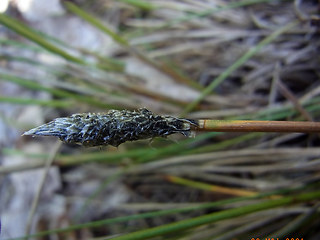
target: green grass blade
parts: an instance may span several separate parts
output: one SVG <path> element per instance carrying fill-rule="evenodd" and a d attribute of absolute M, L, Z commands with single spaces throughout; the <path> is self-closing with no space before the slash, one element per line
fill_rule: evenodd
<path fill-rule="evenodd" d="M 46 100 L 32 99 L 20 98 L 8 97 L 0 96 L 0 102 L 12 103 L 13 104 L 32 105 L 37 105 L 49 107 L 62 108 L 67 108 L 72 106 L 73 105 L 72 102 L 63 100 Z"/>
<path fill-rule="evenodd" d="M 282 119 L 291 118 L 297 114 L 298 113 L 294 108 L 293 106 L 284 106 L 280 107 L 274 108 L 269 108 L 261 110 L 258 112 L 249 114 L 245 114 L 240 116 L 233 117 L 227 119 L 251 120 L 249 119 L 270 120 L 278 120 Z M 315 97 L 305 102 L 301 103 L 305 110 L 309 112 L 313 112 L 319 110 L 320 104 L 320 99 L 319 97 Z"/>
<path fill-rule="evenodd" d="M 117 106 L 110 105 L 102 102 L 90 96 L 81 95 L 58 89 L 50 88 L 51 87 L 46 87 L 34 81 L 33 81 L 16 76 L 11 75 L 2 73 L 0 73 L 0 81 L 3 80 L 9 81 L 34 90 L 38 90 L 48 92 L 58 97 L 70 98 L 87 104 L 97 106 L 103 108 L 112 108 L 117 109 Z"/>
<path fill-rule="evenodd" d="M 227 148 L 231 146 L 234 146 L 238 144 L 244 143 L 250 140 L 252 140 L 256 138 L 258 138 L 264 135 L 266 133 L 255 132 L 254 133 L 250 133 L 246 134 L 236 137 L 217 143 L 212 144 L 200 147 L 198 147 L 194 149 L 186 150 L 185 154 L 194 154 L 199 153 L 212 152 L 222 150 Z"/>
<path fill-rule="evenodd" d="M 92 25 L 99 29 L 110 36 L 114 41 L 121 45 L 128 46 L 129 44 L 126 40 L 101 23 L 98 19 L 95 18 L 76 6 L 76 5 L 70 2 L 64 2 L 64 4 L 68 10 L 82 18 L 88 22 Z"/>
<path fill-rule="evenodd" d="M 138 240 L 147 239 L 152 237 L 163 236 L 170 233 L 187 230 L 191 228 L 197 227 L 202 225 L 209 224 L 219 221 L 223 220 L 237 217 L 260 211 L 278 207 L 283 206 L 287 206 L 291 204 L 305 202 L 315 200 L 320 198 L 320 191 L 315 191 L 317 192 L 306 193 L 294 196 L 279 198 L 281 199 L 270 200 L 259 203 L 249 205 L 217 212 L 205 215 L 198 217 L 160 226 L 123 235 L 118 237 L 112 238 L 114 240 Z"/>
<path fill-rule="evenodd" d="M 0 14 L 0 23 L 7 27 L 11 30 L 23 36 L 33 42 L 41 46 L 46 49 L 46 50 L 62 57 L 67 60 L 72 62 L 81 64 L 85 64 L 85 62 L 81 59 L 71 55 L 59 48 L 46 41 L 46 40 L 33 30 L 20 22 L 7 16 L 3 14 Z"/>
<path fill-rule="evenodd" d="M 171 144 L 167 146 L 160 148 L 155 149 L 154 151 L 150 151 L 149 153 L 139 156 L 139 158 L 135 161 L 138 163 L 143 163 L 148 162 L 152 160 L 161 158 L 173 155 L 177 155 L 178 153 L 185 154 L 186 150 L 190 150 L 190 145 L 194 145 L 198 142 L 204 141 L 204 140 L 221 134 L 223 133 L 215 133 L 209 132 L 211 133 L 207 133 L 199 135 L 194 138 L 190 138 L 180 141 L 179 144 Z"/>
<path fill-rule="evenodd" d="M 100 21 L 96 18 L 90 15 L 72 3 L 70 2 L 64 2 L 67 9 L 80 17 L 89 23 L 93 26 L 105 33 L 112 38 L 112 39 L 131 53 L 147 64 L 153 67 L 166 74 L 178 82 L 182 82 L 188 85 L 197 89 L 203 89 L 196 84 L 189 78 L 184 76 L 169 66 L 163 64 L 159 64 L 155 61 L 147 56 L 147 55 L 132 47 L 128 41 L 110 29 L 106 26 Z"/>
<path fill-rule="evenodd" d="M 157 8 L 158 7 L 153 4 L 149 2 L 140 0 L 118 0 L 120 1 L 128 4 L 141 9 L 142 10 L 149 11 L 153 10 Z"/>
<path fill-rule="evenodd" d="M 38 46 L 29 44 L 22 42 L 17 41 L 10 39 L 1 38 L 0 41 L 1 47 L 11 46 L 16 48 L 21 49 L 32 51 L 38 53 L 47 51 L 45 49 Z"/>
<path fill-rule="evenodd" d="M 152 150 L 145 148 L 141 149 L 135 149 L 130 151 L 122 152 L 116 152 L 107 154 L 104 152 L 96 152 L 92 153 L 82 154 L 78 156 L 70 155 L 72 156 L 62 156 L 60 157 L 58 156 L 56 161 L 54 162 L 62 166 L 76 165 L 91 162 L 103 162 L 114 163 L 118 163 L 124 158 L 130 157 L 131 158 L 137 157 L 147 153 Z"/>
<path fill-rule="evenodd" d="M 225 187 L 217 185 L 211 184 L 206 183 L 201 181 L 197 181 L 172 175 L 168 175 L 164 178 L 166 178 L 166 180 L 172 183 L 182 185 L 191 188 L 193 188 L 206 191 L 217 192 L 231 195 L 236 196 L 252 196 L 257 194 L 257 192 L 247 190 L 243 189 L 239 189 L 231 187 Z"/>
<path fill-rule="evenodd" d="M 223 6 L 210 9 L 201 12 L 195 13 L 191 13 L 186 16 L 184 16 L 180 18 L 172 20 L 160 27 L 164 28 L 172 26 L 175 24 L 189 21 L 196 18 L 203 18 L 222 11 L 228 10 L 251 5 L 256 4 L 267 2 L 275 2 L 272 0 L 246 0 L 242 1 L 235 1 Z"/>
<path fill-rule="evenodd" d="M 164 216 L 193 211 L 206 209 L 211 208 L 220 207 L 228 204 L 246 201 L 248 200 L 259 199 L 269 197 L 275 195 L 281 195 L 291 193 L 299 190 L 303 188 L 305 191 L 309 186 L 304 186 L 302 187 L 289 189 L 285 189 L 264 193 L 258 194 L 254 196 L 238 197 L 233 198 L 209 203 L 205 203 L 194 206 L 156 211 L 144 213 L 131 215 L 127 216 L 101 220 L 87 223 L 79 224 L 64 228 L 56 229 L 52 229 L 47 231 L 39 232 L 35 234 L 12 239 L 9 240 L 19 240 L 26 239 L 32 237 L 40 237 L 58 233 L 64 233 L 85 228 L 94 228 L 112 224 L 120 223 L 129 221 L 142 219 L 159 217 Z M 311 185 L 310 187 L 316 187 Z"/>
<path fill-rule="evenodd" d="M 183 110 L 182 116 L 184 116 L 191 111 L 207 96 L 217 87 L 229 76 L 246 62 L 253 56 L 262 48 L 266 45 L 270 43 L 283 33 L 293 28 L 298 23 L 294 22 L 293 22 L 277 30 L 264 39 L 254 47 L 252 48 L 248 51 L 233 64 L 229 67 L 221 74 L 215 79 L 212 82 L 201 94 L 200 96 L 188 105 L 187 106 L 184 111 Z"/>

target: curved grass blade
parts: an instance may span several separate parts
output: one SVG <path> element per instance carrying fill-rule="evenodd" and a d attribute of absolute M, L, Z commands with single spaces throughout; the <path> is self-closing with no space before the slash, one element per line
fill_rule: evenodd
<path fill-rule="evenodd" d="M 123 38 L 110 29 L 104 25 L 98 20 L 87 13 L 72 3 L 70 2 L 66 2 L 65 0 L 64 4 L 67 8 L 70 11 L 74 13 L 82 18 L 91 24 L 107 34 L 116 42 L 121 45 L 128 46 L 130 46 L 129 45 L 128 41 Z"/>
<path fill-rule="evenodd" d="M 194 88 L 199 89 L 203 88 L 187 77 L 181 74 L 166 64 L 160 64 L 155 61 L 147 56 L 147 55 L 136 49 L 131 46 L 130 45 L 129 41 L 119 35 L 110 29 L 97 19 L 84 11 L 71 2 L 64 2 L 65 5 L 69 10 L 83 19 L 93 26 L 105 33 L 109 36 L 117 43 L 123 47 L 133 55 L 137 57 L 141 60 L 147 64 L 160 71 L 166 74 L 176 81 L 184 83 Z"/>
<path fill-rule="evenodd" d="M 67 60 L 72 62 L 84 65 L 85 63 L 83 60 L 77 57 L 73 56 L 69 54 L 63 50 L 46 41 L 42 36 L 32 29 L 18 21 L 10 17 L 3 14 L 0 14 L 0 23 L 7 27 L 11 30 L 21 35 L 35 43 L 41 46 L 50 52 L 51 52 L 62 57 Z"/>
<path fill-rule="evenodd" d="M 147 1 L 137 0 L 118 0 L 120 1 L 128 4 L 141 9 L 142 10 L 149 11 L 153 10 L 157 8 L 158 7 L 153 4 Z"/>
<path fill-rule="evenodd" d="M 11 39 L 1 38 L 0 40 L 0 44 L 5 46 L 2 47 L 9 46 L 11 46 L 17 48 L 32 51 L 38 53 L 43 52 L 47 51 L 46 50 L 38 46 L 29 44 L 22 42 L 16 41 Z"/>
<path fill-rule="evenodd" d="M 219 221 L 245 215 L 256 212 L 269 209 L 287 205 L 315 200 L 320 198 L 320 191 L 314 191 L 316 192 L 306 193 L 289 197 L 285 197 L 278 199 L 265 201 L 263 202 L 240 207 L 212 213 L 198 217 L 160 226 L 123 235 L 118 237 L 112 238 L 114 240 L 138 240 L 147 239 L 153 237 L 163 236 L 170 233 L 187 230 L 191 228 L 197 227 L 202 225 L 209 224 Z"/>
<path fill-rule="evenodd" d="M 40 232 L 27 236 L 11 239 L 9 240 L 21 240 L 33 237 L 39 237 L 46 236 L 51 234 L 60 233 L 64 233 L 85 228 L 94 228 L 112 224 L 120 223 L 135 220 L 165 216 L 174 214 L 187 212 L 205 209 L 210 208 L 220 207 L 228 204 L 263 198 L 269 198 L 275 195 L 281 195 L 291 193 L 296 191 L 302 189 L 302 187 L 298 187 L 300 188 L 284 189 L 270 192 L 266 193 L 262 193 L 254 196 L 238 197 L 233 198 L 209 203 L 205 203 L 195 206 L 163 210 L 131 215 L 127 216 L 101 220 L 92 222 L 75 225 L 69 227 L 57 229 L 53 229 L 46 231 Z M 303 186 L 303 189 L 306 190 L 309 186 Z M 310 187 L 315 187 L 311 185 Z"/>
<path fill-rule="evenodd" d="M 225 187 L 220 186 L 192 180 L 175 176 L 171 175 L 168 175 L 165 177 L 169 182 L 182 185 L 187 186 L 191 188 L 202 189 L 200 190 L 215 192 L 237 196 L 252 196 L 257 195 L 257 192 L 255 192 L 247 190 L 237 188 Z"/>
<path fill-rule="evenodd" d="M 0 80 L 6 80 L 20 85 L 26 87 L 30 89 L 38 90 L 48 92 L 58 97 L 64 97 L 69 98 L 85 103 L 103 108 L 118 108 L 118 106 L 115 106 L 104 103 L 90 96 L 81 95 L 65 91 L 60 89 L 56 89 L 48 87 L 46 87 L 34 81 L 28 80 L 30 79 L 25 79 L 20 77 L 2 73 L 0 73 Z"/>
<path fill-rule="evenodd" d="M 246 0 L 242 1 L 238 1 L 232 2 L 223 6 L 210 9 L 200 12 L 195 13 L 191 13 L 186 16 L 180 17 L 180 18 L 169 21 L 165 24 L 159 28 L 165 28 L 170 27 L 176 24 L 184 22 L 187 22 L 193 19 L 199 18 L 203 18 L 216 13 L 219 12 L 231 9 L 247 6 L 255 4 L 263 3 L 268 2 L 273 2 L 273 0 Z"/>
<path fill-rule="evenodd" d="M 194 149 L 186 150 L 186 154 L 190 154 L 201 153 L 217 151 L 222 150 L 234 145 L 239 144 L 240 144 L 249 140 L 254 140 L 252 139 L 258 138 L 264 135 L 266 133 L 260 133 L 254 132 L 256 133 L 250 133 L 246 134 L 220 142 L 221 143 L 216 143 L 200 147 Z"/>
<path fill-rule="evenodd" d="M 27 105 L 37 105 L 49 107 L 62 108 L 67 108 L 72 106 L 73 105 L 72 102 L 64 100 L 42 100 L 36 99 L 18 98 L 10 97 L 0 96 L 0 102 L 4 102 L 9 103 Z"/>
<path fill-rule="evenodd" d="M 297 25 L 297 21 L 292 23 L 288 24 L 281 28 L 277 30 L 265 38 L 254 47 L 252 48 L 248 51 L 233 64 L 225 70 L 225 71 L 212 81 L 210 85 L 202 92 L 200 96 L 188 105 L 187 106 L 181 115 L 182 117 L 184 116 L 191 111 L 207 96 L 215 89 L 232 73 L 240 67 L 252 57 L 262 48 L 266 45 L 270 43 L 274 40 L 279 36 L 292 28 Z"/>

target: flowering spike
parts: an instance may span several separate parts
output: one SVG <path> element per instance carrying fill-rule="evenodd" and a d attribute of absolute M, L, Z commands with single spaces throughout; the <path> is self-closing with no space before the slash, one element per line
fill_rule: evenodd
<path fill-rule="evenodd" d="M 86 146 L 91 146 L 108 145 L 117 146 L 127 141 L 132 141 L 156 137 L 165 137 L 168 135 L 176 133 L 180 133 L 186 136 L 191 136 L 191 132 L 192 126 L 197 126 L 196 122 L 192 120 L 177 118 L 169 116 L 163 116 L 154 114 L 150 111 L 144 108 L 132 111 L 126 110 L 111 110 L 106 113 L 90 113 L 74 114 L 70 117 L 58 118 L 48 123 L 27 131 L 23 135 L 55 136 L 67 143 L 75 143 Z"/>

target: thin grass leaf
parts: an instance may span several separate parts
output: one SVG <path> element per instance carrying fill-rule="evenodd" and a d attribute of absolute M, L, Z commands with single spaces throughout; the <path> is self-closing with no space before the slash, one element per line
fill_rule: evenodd
<path fill-rule="evenodd" d="M 113 240 L 140 240 L 147 239 L 152 237 L 156 237 L 163 236 L 170 233 L 182 231 L 186 230 L 203 225 L 207 224 L 211 224 L 215 222 L 223 220 L 237 217 L 265 210 L 282 206 L 287 206 L 291 204 L 295 204 L 320 199 L 320 191 L 314 191 L 316 192 L 306 193 L 289 197 L 285 197 L 278 199 L 265 201 L 260 203 L 252 204 L 239 208 L 235 208 L 217 212 L 213 213 L 190 219 L 184 220 L 177 222 L 143 230 L 138 231 L 113 238 Z"/>
<path fill-rule="evenodd" d="M 206 133 L 198 136 L 194 139 L 190 139 L 182 140 L 179 144 L 173 145 L 171 144 L 168 146 L 160 148 L 152 148 L 148 147 L 142 148 L 136 148 L 128 150 L 124 152 L 113 152 L 113 153 L 102 151 L 104 152 L 83 153 L 80 155 L 58 155 L 55 160 L 54 164 L 61 167 L 66 166 L 79 165 L 87 163 L 99 162 L 115 164 L 119 164 L 123 159 L 131 158 L 134 163 L 149 162 L 153 160 L 161 158 L 170 156 L 179 152 L 183 153 L 182 149 L 190 149 L 190 145 L 194 142 L 201 141 L 220 133 Z M 7 155 L 12 155 L 10 154 L 27 156 L 42 161 L 38 161 L 31 167 L 38 168 L 43 166 L 43 161 L 47 155 L 43 154 L 40 155 L 36 154 L 31 154 L 23 152 L 16 150 L 3 149 L 3 153 Z M 15 171 L 22 171 L 30 169 L 31 165 L 20 166 L 14 167 Z M 13 170 L 12 168 L 0 167 L 0 174 L 8 173 Z"/>
<path fill-rule="evenodd" d="M 90 73 L 98 71 L 96 68 L 92 68 L 88 66 L 88 70 L 81 67 L 81 72 L 76 74 L 67 67 L 61 66 L 57 66 L 43 63 L 36 60 L 24 57 L 20 57 L 8 55 L 0 55 L 0 60 L 3 59 L 10 62 L 15 61 L 21 63 L 25 63 L 42 70 L 48 73 L 52 74 L 54 79 L 57 78 L 57 80 L 53 80 L 56 87 L 61 88 L 67 90 L 71 90 L 71 92 L 76 92 L 81 95 L 106 96 L 110 96 L 110 98 L 114 98 L 116 95 L 116 93 L 112 92 L 106 87 L 102 87 L 97 83 L 93 81 L 89 81 L 85 78 L 89 78 L 87 77 L 86 72 Z M 114 64 L 108 64 L 108 67 L 103 63 L 98 64 L 98 68 L 101 64 L 101 69 L 106 68 L 113 71 L 121 71 L 120 63 L 116 65 Z M 39 80 L 42 85 L 50 84 L 52 80 L 43 79 Z M 68 80 L 72 79 L 72 84 L 67 81 L 62 81 L 61 76 L 62 76 Z M 122 93 L 122 97 L 123 96 L 129 97 L 127 93 Z M 83 72 L 85 74 L 80 74 Z M 44 84 L 41 83 L 45 82 Z"/>
<path fill-rule="evenodd" d="M 82 224 L 79 224 L 64 228 L 57 229 L 53 229 L 22 237 L 9 239 L 7 240 L 22 240 L 33 237 L 33 238 L 38 237 L 47 236 L 51 234 L 71 232 L 77 230 L 85 228 L 94 228 L 102 226 L 125 222 L 136 220 L 149 218 L 153 218 L 181 213 L 199 210 L 213 208 L 221 207 L 225 205 L 240 202 L 257 199 L 266 198 L 270 198 L 274 195 L 281 195 L 291 193 L 302 189 L 302 187 L 299 188 L 285 189 L 270 192 L 266 193 L 262 193 L 254 196 L 241 197 L 237 197 L 233 198 L 209 203 L 205 203 L 195 206 L 163 210 L 144 213 L 131 215 L 123 217 L 118 217 L 109 219 L 105 219 Z M 308 186 L 303 186 L 304 191 L 308 189 Z M 310 187 L 315 187 L 311 185 Z"/>
<path fill-rule="evenodd" d="M 266 134 L 264 133 L 248 133 L 250 134 L 245 134 L 238 137 L 237 137 L 227 140 L 221 142 L 208 145 L 185 151 L 188 152 L 185 154 L 191 154 L 200 153 L 211 152 L 225 149 L 231 146 L 235 146 L 235 145 L 247 142 L 248 140 L 252 140 L 258 138 Z"/>
<path fill-rule="evenodd" d="M 250 191 L 246 190 L 233 188 L 227 187 L 223 187 L 202 182 L 191 180 L 184 178 L 169 175 L 165 177 L 169 182 L 186 186 L 207 191 L 215 192 L 232 195 L 239 196 L 252 196 L 257 194 L 257 192 Z"/>
<path fill-rule="evenodd" d="M 172 20 L 168 21 L 167 23 L 160 27 L 161 28 L 165 28 L 170 27 L 178 23 L 188 22 L 189 21 L 193 19 L 199 18 L 203 18 L 219 12 L 246 6 L 250 6 L 250 5 L 268 2 L 274 2 L 274 0 L 245 0 L 243 1 L 238 1 L 232 2 L 226 5 L 207 10 L 200 12 L 194 13 L 190 13 L 186 16 Z"/>
<path fill-rule="evenodd" d="M 64 4 L 68 10 L 82 18 L 94 26 L 102 31 L 108 35 L 116 42 L 121 45 L 128 46 L 130 46 L 129 45 L 128 41 L 123 38 L 107 27 L 100 22 L 100 21 L 88 14 L 86 12 L 79 8 L 74 4 L 70 2 L 65 1 Z"/>
<path fill-rule="evenodd" d="M 184 116 L 191 111 L 207 96 L 217 87 L 229 76 L 236 70 L 240 67 L 252 57 L 262 48 L 274 40 L 279 36 L 289 30 L 296 26 L 298 24 L 295 22 L 293 22 L 277 30 L 264 39 L 254 47 L 252 48 L 248 51 L 233 64 L 229 67 L 221 74 L 211 82 L 209 86 L 202 92 L 200 96 L 188 105 L 187 106 L 181 115 L 182 116 Z"/>
<path fill-rule="evenodd" d="M 196 145 L 199 142 L 206 140 L 215 136 L 221 135 L 221 133 L 204 133 L 206 134 L 201 134 L 197 136 L 194 138 L 186 139 L 179 142 L 179 144 L 172 144 L 168 146 L 160 148 L 155 149 L 154 151 L 150 151 L 149 153 L 142 155 L 135 161 L 138 163 L 144 163 L 149 162 L 153 160 L 170 156 L 174 155 L 183 154 L 188 150 L 190 150 L 192 145 Z"/>
<path fill-rule="evenodd" d="M 171 144 L 168 146 L 154 149 L 149 147 L 143 148 L 136 148 L 122 152 L 113 152 L 113 153 L 102 151 L 104 152 L 83 153 L 80 155 L 58 155 L 54 163 L 56 165 L 62 167 L 66 166 L 79 165 L 87 163 L 99 162 L 104 163 L 118 164 L 124 159 L 130 158 L 135 163 L 149 162 L 158 159 L 174 155 L 178 152 L 184 153 L 186 149 L 190 150 L 190 144 L 193 144 L 192 140 L 196 142 L 198 141 L 202 141 L 213 136 L 213 135 L 217 135 L 220 133 L 206 133 L 198 136 L 194 139 L 189 139 L 183 140 L 178 144 L 173 145 Z M 3 149 L 6 151 L 2 152 L 8 155 L 13 154 L 21 154 L 25 156 L 32 158 L 36 158 L 37 160 L 34 164 L 30 165 L 29 164 L 16 166 L 15 168 L 0 167 L 0 173 L 3 174 L 8 173 L 11 171 L 23 171 L 28 170 L 34 168 L 38 168 L 43 166 L 43 161 L 47 155 L 36 155 L 23 152 L 17 150 L 14 152 Z"/>
<path fill-rule="evenodd" d="M 272 236 L 276 236 L 280 238 L 284 238 L 287 236 L 292 235 L 290 234 L 301 232 L 300 228 L 301 229 L 305 229 L 312 219 L 318 219 L 319 217 L 319 213 L 317 210 L 317 206 L 316 206 L 312 208 L 306 213 L 304 213 L 300 215 L 280 229 L 278 231 L 274 232 L 268 236 L 267 235 L 267 239 L 272 239 Z"/>
<path fill-rule="evenodd" d="M 128 4 L 141 9 L 141 10 L 150 11 L 158 8 L 159 7 L 149 2 L 140 0 L 120 0 L 120 1 Z"/>
<path fill-rule="evenodd" d="M 57 156 L 54 162 L 54 165 L 62 167 L 66 166 L 78 165 L 84 163 L 101 162 L 106 163 L 119 164 L 123 159 L 130 158 L 136 158 L 141 155 L 147 154 L 150 149 L 136 149 L 123 152 L 118 152 L 114 153 L 104 152 L 84 153 L 80 155 L 57 155 Z M 1 153 L 8 155 L 21 155 L 29 157 L 35 159 L 35 160 L 22 164 L 15 165 L 9 166 L 0 166 L 0 174 L 8 174 L 8 173 L 24 171 L 43 167 L 45 158 L 49 155 L 45 154 L 31 154 L 23 152 L 17 150 L 13 150 L 3 149 Z"/>
<path fill-rule="evenodd" d="M 70 2 L 65 2 L 65 6 L 72 12 L 80 17 L 89 23 L 93 26 L 105 33 L 109 36 L 116 42 L 125 48 L 129 52 L 134 55 L 147 64 L 157 69 L 166 74 L 174 79 L 178 82 L 184 83 L 194 88 L 199 89 L 203 88 L 189 78 L 179 73 L 169 66 L 164 64 L 159 64 L 155 61 L 136 49 L 133 48 L 127 40 L 107 27 L 100 21 L 94 17 L 90 15 L 77 6 Z"/>
<path fill-rule="evenodd" d="M 39 67 L 43 67 L 43 63 L 40 62 L 33 59 L 28 58 L 24 57 L 13 56 L 9 55 L 0 55 L 0 60 L 4 60 L 9 62 L 9 61 L 11 62 L 16 61 L 18 62 L 25 63 L 35 66 Z"/>
<path fill-rule="evenodd" d="M 35 52 L 43 52 L 47 51 L 45 49 L 35 45 L 32 45 L 25 43 L 13 40 L 14 39 L 0 39 L 0 44 L 4 45 L 5 46 L 14 46 L 12 47 L 28 50 Z"/>
<path fill-rule="evenodd" d="M 42 100 L 34 99 L 20 98 L 8 97 L 0 96 L 0 102 L 10 103 L 14 104 L 29 105 L 36 105 L 48 107 L 61 108 L 68 108 L 75 104 L 74 103 L 64 100 Z"/>
<path fill-rule="evenodd" d="M 28 158 L 37 159 L 45 160 L 48 156 L 48 154 L 44 153 L 43 154 L 35 153 L 30 153 L 24 152 L 18 149 L 12 148 L 5 148 L 5 147 L 1 149 L 1 154 L 7 155 L 10 156 L 24 156 Z"/>
<path fill-rule="evenodd" d="M 85 215 L 87 208 L 94 200 L 94 199 L 98 197 L 98 195 L 104 191 L 110 184 L 111 183 L 117 180 L 122 176 L 123 172 L 119 171 L 115 171 L 111 176 L 109 176 L 104 180 L 102 182 L 93 192 L 93 193 L 89 195 L 85 202 L 83 204 L 81 208 L 79 209 L 77 215 L 76 213 L 76 218 L 78 219 L 82 219 L 80 218 Z"/>
<path fill-rule="evenodd" d="M 284 105 L 280 107 L 274 107 L 260 110 L 259 112 L 248 114 L 242 114 L 244 115 L 228 118 L 229 119 L 240 119 L 238 120 L 245 119 L 251 119 L 270 120 L 291 119 L 292 119 L 298 114 L 297 110 L 295 110 L 293 106 L 289 105 Z M 317 112 L 320 108 L 320 97 L 316 97 L 303 103 L 301 103 L 304 108 L 309 112 Z"/>
<path fill-rule="evenodd" d="M 122 61 L 111 58 L 105 57 L 107 56 L 102 56 L 95 52 L 90 51 L 87 49 L 75 49 L 74 47 L 67 44 L 51 36 L 49 36 L 41 32 L 36 32 L 36 34 L 39 34 L 39 37 L 42 37 L 51 41 L 58 44 L 67 49 L 74 49 L 78 51 L 84 55 L 89 55 L 95 57 L 100 62 L 95 65 L 91 65 L 87 64 L 89 66 L 93 67 L 97 67 L 101 69 L 109 70 L 110 71 L 123 72 L 124 68 L 124 64 Z M 18 48 L 29 50 L 35 52 L 47 52 L 47 50 L 38 46 L 35 46 L 31 45 L 21 42 L 15 41 L 11 39 L 10 40 L 6 39 L 0 39 L 0 44 L 12 46 Z"/>
<path fill-rule="evenodd" d="M 91 96 L 89 96 L 81 95 L 69 92 L 63 90 L 46 87 L 34 81 L 33 81 L 23 78 L 11 75 L 2 73 L 0 73 L 0 80 L 6 80 L 20 85 L 30 89 L 48 92 L 54 95 L 54 96 L 61 97 L 70 98 L 85 103 L 103 108 L 117 108 L 119 107 L 107 104 L 95 99 Z"/>
<path fill-rule="evenodd" d="M 48 42 L 41 36 L 32 29 L 18 21 L 14 19 L 3 14 L 0 14 L 0 23 L 7 27 L 11 30 L 23 36 L 33 42 L 41 46 L 47 50 L 48 51 L 60 56 L 69 61 L 80 64 L 85 64 L 85 62 L 81 59 L 77 57 L 73 56 L 69 54 L 63 50 L 55 46 Z"/>
<path fill-rule="evenodd" d="M 91 56 L 95 56 L 98 60 L 100 62 L 96 64 L 97 67 L 104 70 L 108 71 L 119 72 L 123 73 L 125 69 L 125 63 L 119 60 L 113 59 L 114 58 L 110 58 L 103 56 L 101 56 L 95 53 L 90 53 Z"/>

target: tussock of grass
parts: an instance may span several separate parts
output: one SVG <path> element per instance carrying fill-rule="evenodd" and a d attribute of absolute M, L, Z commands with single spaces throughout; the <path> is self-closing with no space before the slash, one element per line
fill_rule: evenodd
<path fill-rule="evenodd" d="M 50 121 L 52 117 L 66 116 L 78 112 L 102 112 L 111 109 L 134 109 L 145 107 L 159 114 L 183 115 L 188 118 L 203 118 L 269 120 L 300 120 L 311 119 L 318 122 L 320 115 L 318 45 L 317 30 L 308 24 L 308 17 L 316 13 L 316 7 L 311 4 L 267 0 L 243 1 L 134 1 L 112 1 L 96 0 L 92 6 L 78 1 L 64 3 L 69 14 L 78 17 L 111 38 L 119 46 L 109 55 L 77 47 L 37 31 L 11 16 L 0 14 L 0 23 L 12 32 L 0 37 L 0 84 L 14 86 L 23 92 L 20 97 L 6 94 L 0 97 L 0 103 L 27 112 L 29 104 L 41 107 L 42 116 L 32 116 Z M 146 239 L 153 237 L 164 239 L 239 239 L 293 236 L 306 239 L 317 239 L 319 194 L 317 183 L 319 179 L 319 135 L 258 133 L 239 134 L 231 133 L 204 133 L 188 139 L 176 138 L 127 143 L 118 148 L 87 149 L 64 145 L 61 150 L 54 153 L 53 166 L 60 170 L 63 183 L 58 195 L 68 203 L 67 214 L 59 217 L 41 212 L 46 202 L 39 201 L 39 218 L 34 224 L 43 230 L 34 233 L 33 238 L 50 235 L 63 239 L 73 233 L 82 238 L 89 236 L 105 239 Z M 35 138 L 22 138 L 16 147 L 10 146 L 1 150 L 4 156 L 12 158 L 25 158 L 29 160 L 15 165 L 0 166 L 0 173 L 6 176 L 44 167 L 50 152 L 32 153 L 33 145 L 51 147 L 50 140 Z M 128 73 L 129 58 L 140 62 L 141 69 L 135 69 L 148 75 Z M 110 197 L 119 197 L 122 193 L 127 197 L 124 202 L 119 198 L 110 206 Z M 300 11 L 307 17 L 303 22 L 299 17 Z M 116 16 L 116 20 L 109 22 L 109 16 Z M 93 182 L 88 192 L 86 185 Z M 58 221 L 66 217 L 64 224 Z M 42 61 L 47 58 L 55 61 Z M 17 126 L 31 125 L 23 123 Z"/>

